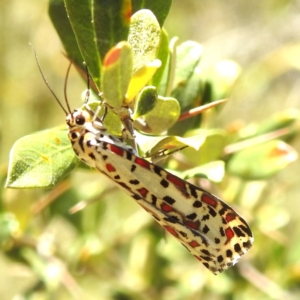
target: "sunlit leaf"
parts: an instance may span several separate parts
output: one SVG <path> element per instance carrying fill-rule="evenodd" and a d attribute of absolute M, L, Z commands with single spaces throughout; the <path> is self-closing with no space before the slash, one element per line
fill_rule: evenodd
<path fill-rule="evenodd" d="M 189 147 L 199 150 L 205 140 L 205 137 L 197 136 L 186 137 L 172 136 L 160 136 L 156 137 L 147 137 L 147 141 L 143 145 L 143 150 L 146 150 L 146 155 L 150 157 L 155 156 L 160 153 L 162 153 L 166 154 L 170 152 L 176 151 L 182 148 Z"/>
<path fill-rule="evenodd" d="M 152 79 L 151 84 L 157 87 L 157 89 L 160 85 L 165 69 L 167 66 L 169 55 L 169 39 L 167 33 L 163 28 L 161 32 L 160 42 L 157 54 L 157 60 L 158 58 L 161 62 L 161 66 L 155 73 Z"/>
<path fill-rule="evenodd" d="M 150 80 L 153 76 L 157 69 L 161 66 L 161 62 L 157 59 L 153 60 L 155 61 L 148 62 L 143 66 L 139 69 L 134 72 L 129 84 L 128 90 L 126 94 L 126 96 L 125 103 L 129 104 L 133 101 L 132 100 L 139 92 Z"/>
<path fill-rule="evenodd" d="M 222 130 L 218 129 L 200 129 L 196 130 L 188 131 L 188 136 L 201 136 L 205 139 L 199 150 L 196 150 L 190 147 L 184 150 L 185 157 L 191 164 L 196 165 L 202 165 L 214 161 L 218 160 L 222 156 L 224 147 L 226 144 L 226 132 Z"/>
<path fill-rule="evenodd" d="M 101 82 L 101 90 L 103 91 L 103 95 L 107 103 L 112 107 L 117 108 L 122 106 L 125 96 L 127 90 L 131 79 L 132 73 L 132 67 L 133 61 L 132 50 L 130 44 L 126 42 L 120 42 L 107 53 L 104 59 L 103 64 L 103 74 Z"/>
<path fill-rule="evenodd" d="M 145 121 L 147 125 L 150 129 L 151 134 L 158 134 L 163 132 L 167 130 L 177 121 L 180 114 L 180 107 L 177 100 L 173 98 L 169 97 L 163 97 L 159 96 L 157 100 L 154 108 L 148 113 L 144 117 Z"/>
<path fill-rule="evenodd" d="M 298 156 L 295 150 L 290 146 L 282 141 L 278 140 L 273 140 L 260 145 L 251 147 L 241 151 L 237 153 L 233 156 L 229 162 L 228 166 L 228 170 L 230 173 L 243 178 L 251 180 L 264 179 L 268 178 L 274 175 L 284 168 L 292 162 L 296 160 L 297 156 Z"/>
<path fill-rule="evenodd" d="M 276 114 L 270 116 L 261 123 L 257 128 L 256 136 L 257 135 L 258 135 L 273 131 L 289 126 L 293 124 L 300 119 L 300 111 L 297 109 L 290 109 L 282 111 L 276 113 Z"/>
<path fill-rule="evenodd" d="M 144 8 L 152 11 L 156 17 L 161 27 L 163 26 L 164 21 L 167 16 L 171 6 L 172 2 L 172 0 L 157 1 L 149 0 L 132 0 L 132 6 L 133 12 L 135 12 Z"/>
<path fill-rule="evenodd" d="M 147 86 L 140 92 L 136 101 L 134 113 L 132 116 L 132 120 L 138 119 L 137 118 L 146 114 L 153 109 L 156 103 L 157 99 L 157 91 L 155 87 L 151 86 Z"/>
<path fill-rule="evenodd" d="M 204 176 L 211 181 L 216 182 L 221 182 L 224 176 L 225 172 L 225 165 L 224 161 L 214 161 L 209 163 L 208 163 L 188 170 L 181 173 L 181 177 L 185 179 L 193 178 L 198 177 L 205 177 L 202 175 L 206 175 Z"/>
<path fill-rule="evenodd" d="M 131 45 L 133 50 L 134 56 L 134 61 L 133 66 L 134 71 L 139 69 L 148 63 L 154 61 L 157 55 L 157 51 L 160 41 L 161 29 L 154 14 L 150 10 L 144 9 L 135 13 L 131 18 L 131 22 L 129 32 L 128 41 Z"/>
<path fill-rule="evenodd" d="M 20 139 L 14 144 L 10 154 L 9 166 L 6 187 L 15 188 L 26 188 L 49 187 L 54 186 L 75 168 L 78 163 L 78 159 L 76 158 L 65 130 L 53 129 L 26 136 Z"/>

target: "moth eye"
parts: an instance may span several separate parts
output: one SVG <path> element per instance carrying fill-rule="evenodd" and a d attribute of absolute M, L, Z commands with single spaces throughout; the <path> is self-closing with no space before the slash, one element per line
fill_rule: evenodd
<path fill-rule="evenodd" d="M 76 124 L 79 125 L 83 125 L 85 122 L 86 121 L 84 116 L 82 115 L 78 115 L 75 119 Z"/>

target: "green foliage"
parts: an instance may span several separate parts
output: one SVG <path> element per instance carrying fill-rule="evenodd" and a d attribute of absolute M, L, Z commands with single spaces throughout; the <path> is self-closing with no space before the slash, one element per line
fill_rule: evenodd
<path fill-rule="evenodd" d="M 120 42 L 113 48 L 109 51 L 105 57 L 104 66 L 104 70 L 101 83 L 101 90 L 105 96 L 105 100 L 110 106 L 118 108 L 123 105 L 124 96 L 127 92 L 131 77 L 132 77 L 133 61 L 133 55 L 131 45 L 127 42 Z"/>
<path fill-rule="evenodd" d="M 273 176 L 283 169 L 289 164 L 297 159 L 297 154 L 295 150 L 288 145 L 282 141 L 277 140 L 273 140 L 260 145 L 253 147 L 247 148 L 240 151 L 229 161 L 228 167 L 228 171 L 236 176 L 250 180 L 256 180 L 265 179 L 269 177 Z"/>
<path fill-rule="evenodd" d="M 299 263 L 297 250 L 286 252 L 286 239 L 280 231 L 286 226 L 290 233 L 295 231 L 285 209 L 280 208 L 286 197 L 272 194 L 270 186 L 275 176 L 279 176 L 290 163 L 296 160 L 297 154 L 291 145 L 298 137 L 299 110 L 281 110 L 273 114 L 265 111 L 263 121 L 249 124 L 237 122 L 239 115 L 230 115 L 230 128 L 218 123 L 224 104 L 181 121 L 181 115 L 192 109 L 241 92 L 244 103 L 233 102 L 235 106 L 246 106 L 248 91 L 257 86 L 262 90 L 267 81 L 280 72 L 271 62 L 287 61 L 285 69 L 294 68 L 296 47 L 265 61 L 265 67 L 253 70 L 254 75 L 249 79 L 238 64 L 230 59 L 209 63 L 209 67 L 198 67 L 205 59 L 202 46 L 194 41 L 178 42 L 177 38 L 170 39 L 163 26 L 171 5 L 171 1 L 144 1 L 130 0 L 107 1 L 49 0 L 49 14 L 64 47 L 66 55 L 75 65 L 82 77 L 86 77 L 82 62 L 85 61 L 94 82 L 93 90 L 103 92 L 102 99 L 96 96 L 89 106 L 96 108 L 103 98 L 110 107 L 104 121 L 112 135 L 121 135 L 122 127 L 119 110 L 131 108 L 137 142 L 141 156 L 156 158 L 187 146 L 164 161 L 164 167 L 185 179 L 192 179 L 200 186 L 213 182 L 215 187 L 207 186 L 229 202 L 233 202 L 252 225 L 256 239 L 253 248 L 237 266 L 217 277 L 210 274 L 177 242 L 168 237 L 164 244 L 164 234 L 147 214 L 103 176 L 78 164 L 65 130 L 55 128 L 25 136 L 17 141 L 11 151 L 6 187 L 12 188 L 1 202 L 0 219 L 0 243 L 3 253 L 13 261 L 28 267 L 34 283 L 27 286 L 26 294 L 28 299 L 34 297 L 62 299 L 207 299 L 289 299 L 290 294 L 284 294 L 284 287 L 297 289 L 299 278 Z M 280 282 L 279 286 L 270 285 L 258 288 L 261 276 L 255 268 L 274 280 Z M 35 187 L 54 188 L 50 191 L 27 189 Z M 273 203 L 267 203 L 262 191 L 269 195 Z M 178 22 L 176 30 L 185 24 Z M 68 176 L 79 165 L 77 171 Z M 104 108 L 98 114 L 104 115 Z M 298 242 L 292 248 L 298 249 Z M 295 232 L 296 241 L 299 234 Z"/>
<path fill-rule="evenodd" d="M 11 150 L 10 162 L 6 186 L 12 188 L 26 188 L 49 187 L 57 185 L 59 181 L 67 175 L 78 165 L 78 160 L 75 156 L 72 148 L 64 130 L 58 129 L 51 129 L 51 130 L 39 132 L 22 138 L 16 142 Z"/>

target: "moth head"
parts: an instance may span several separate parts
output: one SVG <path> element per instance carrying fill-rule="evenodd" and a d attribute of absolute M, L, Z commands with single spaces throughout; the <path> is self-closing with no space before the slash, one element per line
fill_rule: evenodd
<path fill-rule="evenodd" d="M 84 127 L 87 122 L 91 122 L 92 118 L 91 114 L 87 111 L 79 109 L 76 109 L 66 117 L 66 122 L 69 128 L 73 128 L 76 127 L 76 128 L 80 127 Z"/>

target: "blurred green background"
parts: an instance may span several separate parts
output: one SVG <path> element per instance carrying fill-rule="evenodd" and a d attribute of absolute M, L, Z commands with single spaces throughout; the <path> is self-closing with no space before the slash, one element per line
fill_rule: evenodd
<path fill-rule="evenodd" d="M 39 190 L 1 190 L 0 207 L 5 216 L 1 221 L 0 284 L 1 299 L 198 299 L 300 299 L 300 217 L 299 200 L 300 194 L 299 159 L 270 180 L 242 183 L 231 178 L 229 187 L 225 188 L 224 198 L 229 201 L 232 189 L 240 189 L 239 202 L 243 208 L 242 214 L 250 223 L 255 235 L 255 245 L 236 267 L 218 276 L 212 275 L 187 252 L 179 243 L 168 236 L 164 240 L 164 234 L 148 215 L 132 201 L 121 193 L 108 194 L 98 204 L 87 207 L 82 214 L 69 215 L 68 210 L 79 201 L 98 197 L 93 192 L 96 186 L 110 184 L 98 173 L 75 172 L 71 178 L 52 191 Z M 201 67 L 205 68 L 222 59 L 235 60 L 241 67 L 242 73 L 233 90 L 230 100 L 218 115 L 216 121 L 217 126 L 224 128 L 254 127 L 271 115 L 290 109 L 300 109 L 300 1 L 275 0 L 257 1 L 210 1 L 174 0 L 165 25 L 170 37 L 177 36 L 183 41 L 191 39 L 204 45 L 204 54 Z M 68 62 L 63 55 L 63 48 L 47 14 L 47 1 L 30 0 L 26 1 L 8 1 L 0 0 L 0 79 L 0 153 L 1 189 L 3 186 L 10 148 L 18 138 L 36 131 L 63 124 L 65 117 L 43 82 L 37 68 L 29 42 L 36 48 L 43 71 L 55 92 L 63 99 L 63 84 Z M 73 69 L 68 84 L 68 97 L 73 108 L 78 106 L 80 96 L 86 85 Z M 13 231 L 19 247 L 13 247 L 4 237 Z M 47 205 L 66 189 L 68 193 L 45 210 L 43 204 Z M 293 141 L 293 147 L 299 152 L 300 144 L 299 138 Z M 36 245 L 42 255 L 37 255 L 35 249 Z M 78 187 L 75 192 L 70 186 Z"/>

